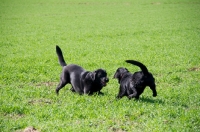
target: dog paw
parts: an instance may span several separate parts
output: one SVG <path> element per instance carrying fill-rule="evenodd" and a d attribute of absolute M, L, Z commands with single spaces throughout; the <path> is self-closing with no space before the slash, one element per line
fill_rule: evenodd
<path fill-rule="evenodd" d="M 103 95 L 105 94 L 99 91 L 98 94 L 99 95 Z"/>
<path fill-rule="evenodd" d="M 116 97 L 117 101 L 118 100 L 122 98 L 123 97 L 117 96 Z"/>
<path fill-rule="evenodd" d="M 129 95 L 128 98 L 130 101 L 132 98 L 139 99 L 139 97 L 136 97 Z"/>
<path fill-rule="evenodd" d="M 133 98 L 131 96 L 127 96 L 129 100 Z"/>
<path fill-rule="evenodd" d="M 59 90 L 55 90 L 57 96 L 58 94 L 59 96 Z"/>
<path fill-rule="evenodd" d="M 156 97 L 157 95 L 158 94 L 153 94 L 153 97 Z"/>

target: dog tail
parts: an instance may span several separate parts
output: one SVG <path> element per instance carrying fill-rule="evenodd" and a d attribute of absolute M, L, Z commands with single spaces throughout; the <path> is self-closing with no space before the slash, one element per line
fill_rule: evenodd
<path fill-rule="evenodd" d="M 67 65 L 65 61 L 63 56 L 62 51 L 58 45 L 56 45 L 56 54 L 57 52 L 59 62 L 62 67 L 66 66 Z"/>
<path fill-rule="evenodd" d="M 126 60 L 126 62 L 134 65 L 139 66 L 144 74 L 148 74 L 149 73 L 147 67 L 143 64 L 140 62 L 133 60 Z"/>

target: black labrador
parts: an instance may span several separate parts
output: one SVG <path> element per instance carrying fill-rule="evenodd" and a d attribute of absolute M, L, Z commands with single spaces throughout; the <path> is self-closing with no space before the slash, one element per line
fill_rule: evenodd
<path fill-rule="evenodd" d="M 140 67 L 142 71 L 136 72 L 133 74 L 131 74 L 128 70 L 128 69 L 122 67 L 118 68 L 116 72 L 115 73 L 114 78 L 117 78 L 120 85 L 120 88 L 119 93 L 117 96 L 117 98 L 122 98 L 123 96 L 127 96 L 129 99 L 134 98 L 139 99 L 139 97 L 143 92 L 146 86 L 149 86 L 153 93 L 154 98 L 156 96 L 157 96 L 156 86 L 155 84 L 155 80 L 153 76 L 148 70 L 145 65 L 137 61 L 133 60 L 126 60 L 126 62 Z"/>
<path fill-rule="evenodd" d="M 60 89 L 64 87 L 67 84 L 71 84 L 72 86 L 71 90 L 72 92 L 76 92 L 80 94 L 86 94 L 90 95 L 96 92 L 99 94 L 103 94 L 99 91 L 106 85 L 109 80 L 109 79 L 105 70 L 103 69 L 98 69 L 92 72 L 84 70 L 83 68 L 77 65 L 73 64 L 71 64 L 67 65 L 65 61 L 61 50 L 59 46 L 56 45 L 56 52 L 58 56 L 59 62 L 60 64 L 63 68 L 60 78 L 60 82 L 57 87 L 56 89 L 56 93 L 58 94 Z"/>

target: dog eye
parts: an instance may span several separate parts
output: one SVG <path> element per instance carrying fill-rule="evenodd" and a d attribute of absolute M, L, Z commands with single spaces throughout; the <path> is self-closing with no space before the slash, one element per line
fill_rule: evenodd
<path fill-rule="evenodd" d="M 97 74 L 99 77 L 103 75 L 100 73 Z"/>

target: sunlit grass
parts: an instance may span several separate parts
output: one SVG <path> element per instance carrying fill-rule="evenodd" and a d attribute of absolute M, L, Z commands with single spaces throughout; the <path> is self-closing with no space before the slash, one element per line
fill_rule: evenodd
<path fill-rule="evenodd" d="M 199 23 L 200 19 L 200 2 L 197 0 L 182 0 L 170 1 L 162 0 L 158 2 L 152 1 L 121 1 L 117 0 L 107 1 L 72 1 L 52 0 L 48 1 L 44 0 L 40 1 L 2 1 L 0 3 L 0 86 L 1 93 L 0 100 L 0 131 L 13 131 L 24 130 L 27 126 L 32 126 L 41 131 L 142 131 L 146 132 L 153 131 L 198 131 L 200 128 L 199 112 L 200 92 L 199 88 L 200 80 L 200 67 L 199 63 L 200 57 L 199 53 L 200 49 L 200 27 Z M 104 96 L 82 96 L 70 92 L 70 85 L 68 85 L 60 91 L 60 95 L 56 97 L 55 88 L 58 83 L 61 70 L 55 51 L 55 45 L 59 45 L 63 51 L 65 59 L 68 64 L 74 63 L 80 65 L 90 71 L 100 68 L 106 69 L 110 80 L 107 86 L 103 88 Z M 129 100 L 125 97 L 120 100 L 114 100 L 118 92 L 119 85 L 116 80 L 112 79 L 114 73 L 117 68 L 123 66 L 127 68 L 132 72 L 138 71 L 140 68 L 124 63 L 128 59 L 134 59 L 143 62 L 153 74 L 156 80 L 158 95 L 155 99 L 152 96 L 151 90 L 147 88 L 142 95 L 139 101 Z"/>

